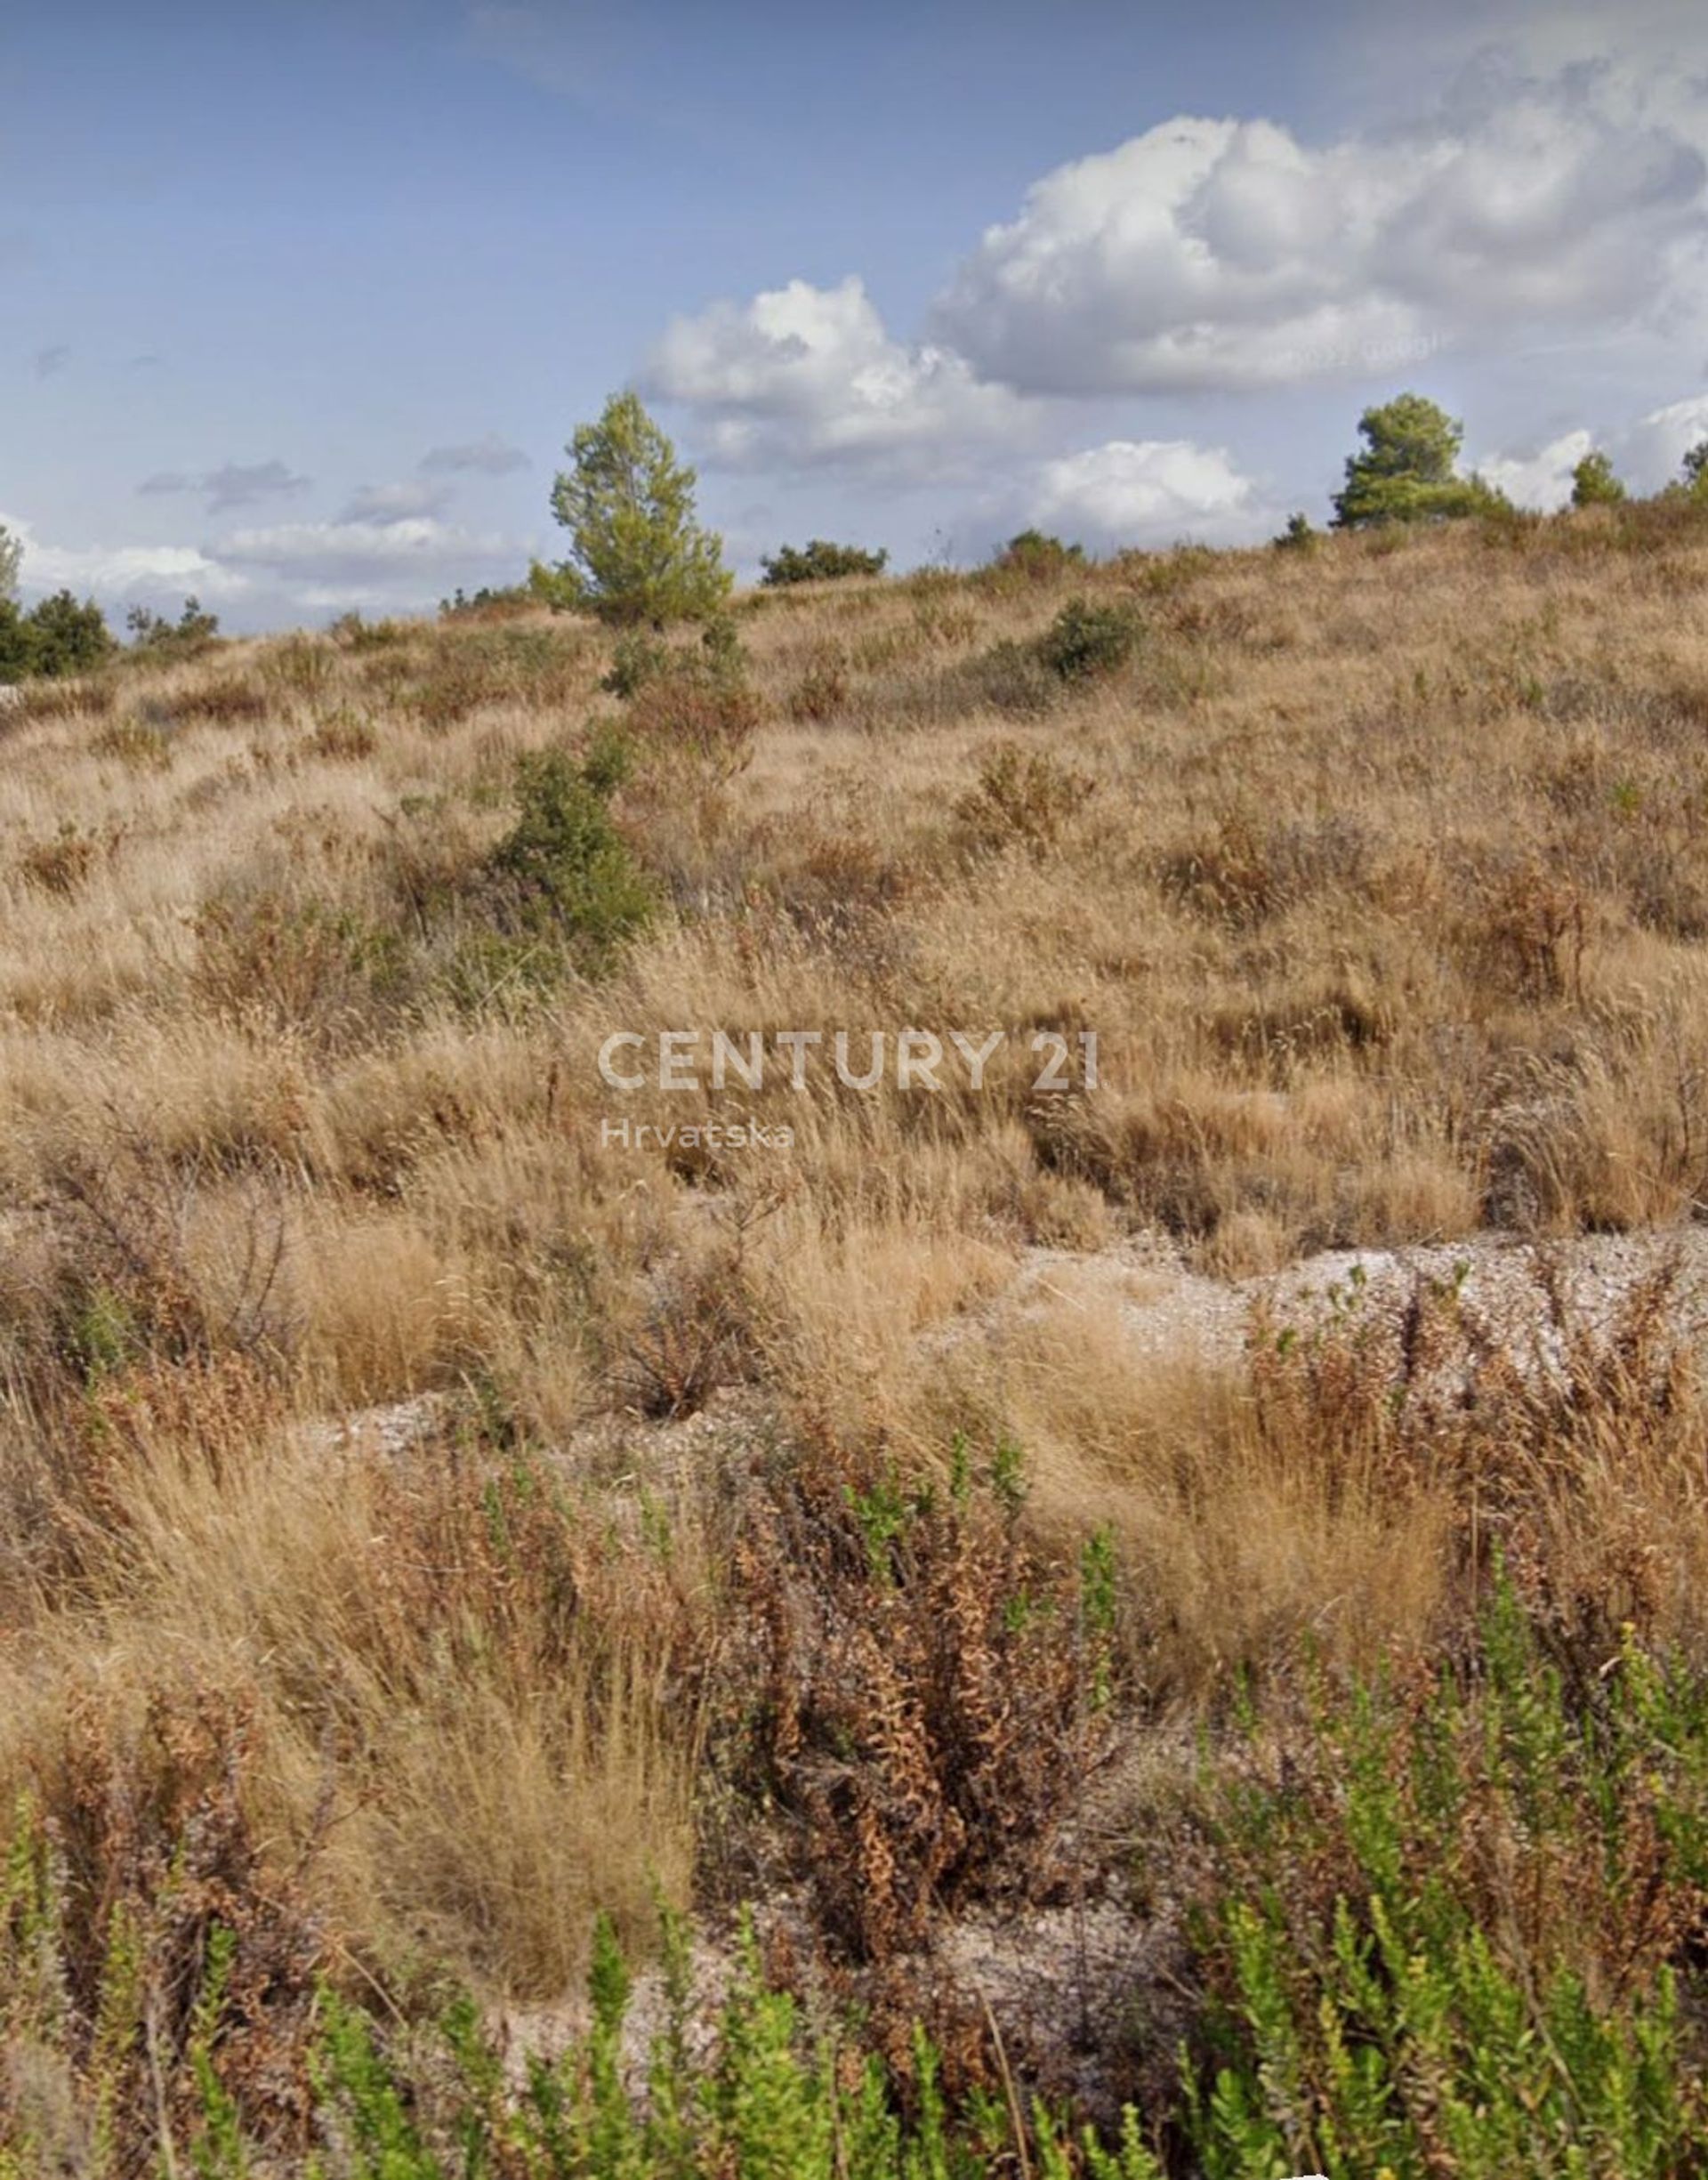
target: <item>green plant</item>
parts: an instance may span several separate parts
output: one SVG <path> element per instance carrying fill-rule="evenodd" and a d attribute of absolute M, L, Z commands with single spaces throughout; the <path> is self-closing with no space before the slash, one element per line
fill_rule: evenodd
<path fill-rule="evenodd" d="M 1059 579 L 1066 573 L 1084 568 L 1087 558 L 1083 547 L 1031 527 L 1012 537 L 992 559 L 992 569 L 1032 582 L 1043 583 Z"/>
<path fill-rule="evenodd" d="M 656 635 L 634 629 L 621 635 L 615 647 L 611 665 L 599 684 L 602 690 L 625 700 L 633 698 L 646 683 L 666 671 L 672 657 L 669 648 Z"/>
<path fill-rule="evenodd" d="M 4 524 L 0 524 L 0 600 L 10 600 L 15 595 L 23 554 L 22 542 L 10 531 Z"/>
<path fill-rule="evenodd" d="M 1061 609 L 1039 642 L 1038 652 L 1043 664 L 1060 680 L 1072 684 L 1102 677 L 1124 665 L 1136 649 L 1140 631 L 1139 618 L 1130 605 L 1098 605 L 1076 596 Z"/>
<path fill-rule="evenodd" d="M 1278 548 L 1308 552 L 1315 549 L 1320 540 L 1320 535 L 1302 512 L 1297 512 L 1289 516 L 1285 528 L 1272 542 Z"/>
<path fill-rule="evenodd" d="M 552 514 L 571 535 L 569 557 L 545 579 L 560 586 L 563 596 L 612 622 L 660 626 L 675 619 L 704 619 L 719 609 L 733 580 L 721 562 L 721 539 L 698 527 L 694 515 L 695 472 L 676 461 L 673 447 L 632 392 L 612 396 L 597 423 L 578 427 L 570 444 L 571 468 L 558 474 L 552 495 Z"/>
<path fill-rule="evenodd" d="M 1693 2063 L 1681 1981 L 1708 1902 L 1708 1682 L 1627 1645 L 1594 1682 L 1574 1691 L 1552 1665 L 1510 1584 L 1497 1580 L 1470 1659 L 1434 1674 L 1397 1672 L 1336 1695 L 1319 1690 L 1277 1753 L 1238 1765 L 1221 1793 L 1215 1879 L 1196 1940 L 1212 1999 L 1198 2071 L 1188 2076 L 1191 2128 L 1208 2180 L 1309 2168 L 1331 2176 L 1462 2174 L 1470 2180 L 1563 2180 L 1586 2173 L 1661 2180 L 1697 2169 L 1708 2148 L 1708 2102 Z"/>
<path fill-rule="evenodd" d="M 838 545 L 814 538 L 803 549 L 782 545 L 774 555 L 761 557 L 762 583 L 765 587 L 777 588 L 810 581 L 828 581 L 881 575 L 889 560 L 887 549 L 870 551 L 850 545 Z"/>
<path fill-rule="evenodd" d="M 1453 518 L 1488 513 L 1505 505 L 1503 497 L 1478 478 L 1461 479 L 1454 472 L 1463 435 L 1462 425 L 1426 398 L 1409 393 L 1365 411 L 1358 426 L 1366 446 L 1346 461 L 1343 489 L 1333 499 L 1335 527 L 1354 528 Z"/>
<path fill-rule="evenodd" d="M 509 922 L 528 935 L 553 934 L 565 940 L 581 965 L 594 970 L 608 966 L 623 942 L 644 927 L 654 911 L 654 893 L 611 816 L 610 801 L 627 771 L 627 746 L 619 737 L 599 736 L 580 760 L 560 747 L 531 753 L 519 760 L 515 779 L 519 811 L 515 824 L 487 860 Z"/>
<path fill-rule="evenodd" d="M 1584 455 L 1573 470 L 1572 506 L 1578 508 L 1623 504 L 1627 497 L 1626 488 L 1614 472 L 1610 459 L 1604 452 L 1595 450 Z"/>
<path fill-rule="evenodd" d="M 25 611 L 0 590 L 0 681 L 20 681 L 34 677 L 60 678 L 90 672 L 109 659 L 116 647 L 99 606 L 92 600 L 79 603 L 68 590 L 61 590 Z"/>
<path fill-rule="evenodd" d="M 481 585 L 471 595 L 459 585 L 450 598 L 441 600 L 439 610 L 440 619 L 500 619 L 526 610 L 536 602 L 531 585 L 525 580 L 520 584 L 500 586 Z"/>
<path fill-rule="evenodd" d="M 205 650 L 218 637 L 219 623 L 217 616 L 202 610 L 198 598 L 192 595 L 186 598 L 176 623 L 142 605 L 133 607 L 126 616 L 126 626 L 131 634 L 133 650 L 154 657 L 191 658 Z"/>

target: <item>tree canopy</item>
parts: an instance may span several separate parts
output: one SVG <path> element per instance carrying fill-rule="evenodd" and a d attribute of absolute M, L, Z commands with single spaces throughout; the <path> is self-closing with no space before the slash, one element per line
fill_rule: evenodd
<path fill-rule="evenodd" d="M 1382 406 L 1366 408 L 1358 425 L 1364 447 L 1346 461 L 1344 487 L 1333 499 L 1335 526 L 1361 529 L 1388 522 L 1442 520 L 1486 512 L 1506 505 L 1503 497 L 1478 477 L 1460 478 L 1455 468 L 1463 437 L 1463 425 L 1426 398 L 1407 392 Z"/>
<path fill-rule="evenodd" d="M 716 610 L 729 590 L 732 577 L 722 563 L 721 537 L 698 526 L 694 511 L 695 470 L 677 461 L 673 445 L 632 391 L 612 396 L 597 423 L 578 426 L 568 447 L 571 466 L 555 478 L 552 497 L 553 516 L 570 534 L 570 550 L 565 561 L 536 580 L 535 588 L 559 602 L 584 607 L 615 623 L 664 625 L 672 620 L 705 618 Z"/>

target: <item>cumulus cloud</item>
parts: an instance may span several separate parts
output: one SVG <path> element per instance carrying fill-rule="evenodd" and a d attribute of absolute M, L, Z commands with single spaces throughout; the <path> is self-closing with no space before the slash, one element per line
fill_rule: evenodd
<path fill-rule="evenodd" d="M 1646 496 L 1679 479 L 1685 452 L 1708 437 L 1708 393 L 1681 400 L 1599 434 L 1583 426 L 1563 434 L 1532 453 L 1491 455 L 1477 464 L 1481 473 L 1522 506 L 1551 513 L 1570 500 L 1573 472 L 1583 456 L 1598 448 L 1607 454 L 1616 472 L 1632 491 Z"/>
<path fill-rule="evenodd" d="M 1578 463 L 1596 448 L 1594 434 L 1582 427 L 1562 435 L 1529 455 L 1495 455 L 1477 464 L 1478 472 L 1519 506 L 1551 513 L 1565 505 L 1571 497 L 1573 473 Z"/>
<path fill-rule="evenodd" d="M 1008 440 L 1031 424 L 1031 410 L 1006 388 L 980 384 L 966 360 L 944 346 L 904 344 L 890 336 L 859 278 L 851 275 L 830 288 L 796 279 L 742 303 L 726 301 L 673 321 L 652 355 L 646 375 L 647 392 L 698 412 L 712 460 L 736 468 L 777 464 L 904 465 L 915 476 L 948 471 L 974 447 Z"/>
<path fill-rule="evenodd" d="M 1708 394 L 1689 397 L 1648 413 L 1619 437 L 1615 446 L 1615 459 L 1630 483 L 1640 491 L 1651 491 L 1679 478 L 1685 453 L 1708 437 Z"/>
<path fill-rule="evenodd" d="M 419 467 L 428 475 L 477 472 L 498 477 L 531 467 L 528 456 L 495 433 L 490 433 L 473 442 L 434 448 L 423 456 Z"/>
<path fill-rule="evenodd" d="M 1508 335 L 1529 323 L 1561 327 L 1663 319 L 1695 294 L 1708 166 L 1685 123 L 1645 107 L 1627 85 L 1578 69 L 1544 84 L 1516 77 L 1461 98 L 1429 125 L 1313 149 L 1270 121 L 1176 117 L 1109 151 L 1061 166 L 1033 186 L 1016 220 L 989 229 L 937 304 L 933 328 L 984 376 L 1025 391 L 1079 394 L 1258 387 L 1343 370 L 1382 370 L 1416 359 L 1441 341 Z"/>
<path fill-rule="evenodd" d="M 312 480 L 290 470 L 284 462 L 277 459 L 249 464 L 228 463 L 214 470 L 194 475 L 180 472 L 159 472 L 144 480 L 137 489 L 143 496 L 197 495 L 205 497 L 209 513 L 230 512 L 276 498 L 296 496 L 309 489 Z"/>
<path fill-rule="evenodd" d="M 1036 470 L 1023 505 L 1024 516 L 1037 526 L 1097 547 L 1168 544 L 1187 537 L 1207 542 L 1237 543 L 1254 537 L 1273 525 L 1274 513 L 1261 502 L 1254 482 L 1238 470 L 1226 449 L 1179 440 L 1114 440 L 1042 463 Z"/>
<path fill-rule="evenodd" d="M 62 588 L 125 602 L 196 593 L 205 599 L 233 598 L 247 589 L 247 578 L 197 547 L 180 545 L 66 547 L 44 539 L 23 519 L 0 515 L 0 520 L 23 545 L 22 585 L 30 594 L 51 593 Z"/>

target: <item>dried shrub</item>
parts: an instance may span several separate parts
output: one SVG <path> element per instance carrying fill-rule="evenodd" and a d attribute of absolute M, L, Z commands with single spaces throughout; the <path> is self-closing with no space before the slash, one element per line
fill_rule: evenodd
<path fill-rule="evenodd" d="M 378 746 L 378 735 L 370 717 L 348 706 L 341 706 L 319 716 L 306 746 L 313 755 L 331 762 L 359 762 L 373 755 Z"/>
<path fill-rule="evenodd" d="M 737 778 L 751 762 L 755 737 L 764 712 L 760 698 L 742 676 L 691 662 L 647 679 L 635 692 L 624 718 L 624 728 L 644 759 L 674 771 L 687 765 L 701 779 L 721 784 Z"/>
<path fill-rule="evenodd" d="M 1005 639 L 947 672 L 942 680 L 950 715 L 986 708 L 1013 718 L 1035 719 L 1047 715 L 1060 699 L 1061 682 L 1043 662 L 1035 645 Z"/>
<path fill-rule="evenodd" d="M 834 1945 L 856 1960 L 879 1960 L 920 1942 L 933 1912 L 994 1893 L 1019 1897 L 1061 1882 L 1051 1849 L 1104 1738 L 1099 1701 L 1107 1665 L 1107 1629 L 1081 1586 L 1041 1559 L 1021 1534 L 1018 1456 L 1003 1449 L 988 1480 L 974 1485 L 960 1461 L 946 1489 L 906 1484 L 889 1465 L 816 1453 L 782 1481 L 749 1523 L 734 1558 L 752 1625 L 751 1683 L 760 1691 L 747 1740 L 757 1783 L 788 1813 L 794 1861 L 813 1886 L 816 1924 Z"/>
<path fill-rule="evenodd" d="M 846 710 L 852 687 L 846 655 L 840 647 L 826 647 L 816 653 L 794 685 L 786 703 L 791 718 L 823 724 Z"/>
<path fill-rule="evenodd" d="M 27 884 L 46 893 L 64 897 L 77 892 L 87 881 L 101 852 L 102 844 L 98 836 L 82 828 L 74 820 L 64 820 L 53 839 L 32 844 L 20 857 L 20 871 Z"/>
<path fill-rule="evenodd" d="M 272 704 L 266 692 L 241 676 L 229 674 L 197 681 L 174 692 L 166 702 L 173 718 L 179 724 L 201 723 L 225 725 L 261 723 L 268 716 Z"/>
<path fill-rule="evenodd" d="M 236 1024 L 267 1021 L 280 1027 L 305 1027 L 334 1040 L 358 1033 L 375 1005 L 400 995 L 405 971 L 401 933 L 367 923 L 352 912 L 315 900 L 299 900 L 270 888 L 230 890 L 203 903 L 192 923 L 197 949 L 190 981 L 202 1005 Z"/>
<path fill-rule="evenodd" d="M 96 754 L 114 758 L 137 770 L 164 770 L 171 763 L 171 721 L 169 715 L 161 711 L 155 716 L 132 715 L 112 718 L 93 739 L 90 746 Z"/>
<path fill-rule="evenodd" d="M 259 668 L 267 683 L 281 695 L 315 700 L 325 698 L 339 671 L 338 650 L 330 643 L 303 634 L 289 635 L 267 647 Z"/>
<path fill-rule="evenodd" d="M 246 1801 L 262 1764 L 253 1701 L 241 1690 L 156 1687 L 135 1724 L 93 1689 L 75 1692 L 36 1764 L 33 1795 L 14 1818 L 0 1933 L 8 1990 L 5 2026 L 13 2055 L 25 2046 L 68 2068 L 111 2169 L 123 2176 L 154 2171 L 163 2135 L 186 2144 L 203 2136 L 211 2108 L 229 2099 L 232 2119 L 259 2151 L 296 2157 L 308 2148 L 311 2099 L 309 2063 L 316 1990 L 331 1962 L 326 1935 L 292 1876 L 271 1864 Z M 0 2134 L 27 2123 L 28 2076 L 13 2066 L 0 2087 Z"/>
<path fill-rule="evenodd" d="M 1051 851 L 1096 790 L 1091 776 L 1064 763 L 1045 751 L 1029 750 L 1015 742 L 1003 742 L 980 759 L 977 785 L 955 803 L 955 819 L 966 844 L 975 852 L 998 852 L 1013 844 L 1038 856 Z"/>
<path fill-rule="evenodd" d="M 1540 1004 L 1567 997 L 1581 1000 L 1589 924 L 1583 893 L 1574 880 L 1533 859 L 1478 871 L 1470 877 L 1470 898 L 1454 924 L 1454 941 L 1470 976 L 1502 994 Z"/>

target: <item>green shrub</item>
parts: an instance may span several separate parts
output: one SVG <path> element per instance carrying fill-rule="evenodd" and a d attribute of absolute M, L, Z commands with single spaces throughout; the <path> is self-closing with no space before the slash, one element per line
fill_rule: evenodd
<path fill-rule="evenodd" d="M 186 598 L 176 623 L 142 605 L 133 608 L 126 617 L 126 626 L 131 634 L 133 650 L 152 658 L 192 658 L 206 650 L 219 637 L 218 616 L 204 611 L 197 598 L 192 595 Z"/>
<path fill-rule="evenodd" d="M 1662 2180 L 1704 2169 L 1708 2134 L 1696 2005 L 1682 1997 L 1708 1903 L 1708 1682 L 1626 1647 L 1588 1683 L 1569 1687 L 1504 1584 L 1486 1611 L 1475 1655 L 1458 1671 L 1393 1676 L 1317 1702 L 1263 1759 L 1254 1751 L 1223 1791 L 1214 1896 L 1199 1927 L 1199 1955 L 1213 1999 L 1201 2070 L 1190 2080 L 1192 2129 L 1206 2180 L 1309 2169 L 1342 2180 L 1453 2172 L 1470 2180 L 1573 2180 L 1581 2174 Z"/>
<path fill-rule="evenodd" d="M 560 938 L 578 965 L 590 972 L 608 968 L 623 943 L 643 928 L 655 909 L 653 891 L 613 820 L 609 804 L 627 770 L 626 744 L 609 735 L 598 738 L 580 761 L 560 748 L 531 753 L 520 759 L 515 778 L 519 811 L 515 826 L 493 852 L 488 863 L 505 921 L 520 936 Z"/>
<path fill-rule="evenodd" d="M 599 684 L 602 690 L 625 700 L 633 698 L 647 682 L 656 679 L 668 668 L 672 655 L 670 649 L 657 635 L 636 630 L 620 636 L 614 650 L 611 666 Z"/>
<path fill-rule="evenodd" d="M 1358 528 L 1442 520 L 1487 513 L 1507 505 L 1503 496 L 1478 477 L 1461 479 L 1454 469 L 1463 438 L 1463 425 L 1425 398 L 1409 393 L 1364 411 L 1358 427 L 1365 447 L 1346 460 L 1344 486 L 1333 500 L 1335 527 Z"/>
<path fill-rule="evenodd" d="M 538 602 L 529 583 L 526 580 L 520 584 L 503 586 L 481 585 L 471 595 L 459 585 L 449 599 L 441 600 L 439 610 L 441 619 L 503 619 L 530 610 Z"/>
<path fill-rule="evenodd" d="M 23 612 L 12 599 L 0 594 L 0 682 L 17 682 L 33 678 L 61 678 L 87 673 L 109 660 L 116 647 L 99 606 L 93 601 L 78 602 L 68 590 L 61 590 Z"/>
<path fill-rule="evenodd" d="M 993 569 L 1038 583 L 1055 581 L 1069 571 L 1083 569 L 1087 558 L 1081 545 L 1068 543 L 1032 527 L 1014 536 L 997 552 L 990 564 Z"/>
<path fill-rule="evenodd" d="M 1573 472 L 1572 506 L 1581 508 L 1593 505 L 1621 505 L 1627 499 L 1626 488 L 1614 472 L 1609 457 L 1603 452 L 1597 450 L 1585 455 L 1575 466 Z"/>
<path fill-rule="evenodd" d="M 1307 552 L 1314 550 L 1320 540 L 1320 534 L 1302 512 L 1297 512 L 1289 516 L 1285 528 L 1272 542 L 1277 548 Z"/>
<path fill-rule="evenodd" d="M 854 577 L 874 577 L 882 573 L 889 560 L 887 549 L 873 551 L 814 538 L 803 548 L 783 546 L 773 555 L 761 558 L 763 586 L 776 588 L 806 582 L 838 580 Z"/>
<path fill-rule="evenodd" d="M 1077 596 L 1062 608 L 1038 644 L 1038 655 L 1043 665 L 1061 681 L 1072 684 L 1108 674 L 1126 662 L 1137 645 L 1140 623 L 1130 605 L 1096 605 Z"/>

